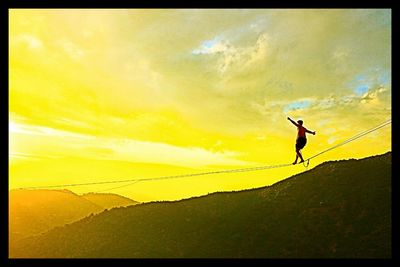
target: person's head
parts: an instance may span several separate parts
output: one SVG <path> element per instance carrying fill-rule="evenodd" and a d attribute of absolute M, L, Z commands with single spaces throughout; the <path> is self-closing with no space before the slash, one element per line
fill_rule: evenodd
<path fill-rule="evenodd" d="M 303 121 L 302 120 L 298 120 L 297 123 L 301 125 L 303 125 Z"/>

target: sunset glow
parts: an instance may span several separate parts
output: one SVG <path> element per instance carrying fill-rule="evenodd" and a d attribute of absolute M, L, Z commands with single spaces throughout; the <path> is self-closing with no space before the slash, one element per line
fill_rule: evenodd
<path fill-rule="evenodd" d="M 295 159 L 294 146 L 297 130 L 286 118 L 303 119 L 305 127 L 317 133 L 309 136 L 302 155 L 309 157 L 391 118 L 391 10 L 373 10 L 242 9 L 189 9 L 125 9 L 64 10 L 60 9 L 10 9 L 9 17 L 9 190 L 23 187 L 121 180 L 288 163 Z M 109 191 L 140 201 L 173 200 L 219 191 L 238 190 L 268 185 L 305 170 L 301 164 L 284 168 L 245 173 L 212 175 L 159 181 L 143 182 Z M 391 151 L 391 124 L 360 139 L 311 160 L 310 169 L 323 161 L 365 157 Z M 77 193 L 103 191 L 119 186 L 108 184 L 67 188 Z"/>

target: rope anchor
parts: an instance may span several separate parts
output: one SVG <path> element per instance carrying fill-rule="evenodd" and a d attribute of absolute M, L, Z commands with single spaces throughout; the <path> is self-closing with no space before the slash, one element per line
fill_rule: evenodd
<path fill-rule="evenodd" d="M 310 160 L 311 159 L 307 159 L 307 160 L 302 162 L 304 167 L 307 168 L 308 168 Z M 307 162 L 307 163 L 306 164 L 306 162 Z"/>

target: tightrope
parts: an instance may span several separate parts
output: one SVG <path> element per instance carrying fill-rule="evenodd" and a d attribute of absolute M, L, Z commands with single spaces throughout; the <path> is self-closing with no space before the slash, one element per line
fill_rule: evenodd
<path fill-rule="evenodd" d="M 163 176 L 148 178 L 140 178 L 123 180 L 119 180 L 99 182 L 82 183 L 66 184 L 57 185 L 43 186 L 23 187 L 17 189 L 37 189 L 52 188 L 69 187 L 82 186 L 97 185 L 108 184 L 125 183 L 130 182 L 129 184 L 125 184 L 120 186 L 102 190 L 96 191 L 97 192 L 109 191 L 115 189 L 128 186 L 144 181 L 150 181 L 171 179 L 175 179 L 188 177 L 192 177 L 217 174 L 228 173 L 248 172 L 269 169 L 286 167 L 294 165 L 289 163 L 287 164 L 282 164 L 262 166 L 245 168 L 214 171 L 194 173 L 183 174 L 179 175 Z M 303 165 L 307 168 L 309 164 L 310 160 L 322 154 L 353 141 L 364 136 L 381 128 L 391 123 L 391 118 L 381 124 L 358 134 L 338 144 L 320 152 L 304 160 Z"/>

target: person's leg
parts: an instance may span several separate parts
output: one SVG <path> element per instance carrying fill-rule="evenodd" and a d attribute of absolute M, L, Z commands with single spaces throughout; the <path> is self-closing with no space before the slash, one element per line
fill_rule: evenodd
<path fill-rule="evenodd" d="M 294 164 L 292 165 L 297 164 L 298 156 L 296 152 L 296 158 L 294 162 L 291 164 Z"/>
<path fill-rule="evenodd" d="M 301 150 L 297 150 L 297 153 L 301 160 L 300 163 L 304 162 L 304 160 L 300 151 Z"/>
<path fill-rule="evenodd" d="M 301 160 L 300 163 L 304 162 L 304 160 L 301 153 L 301 149 L 304 148 L 305 144 L 306 146 L 307 139 L 305 138 L 299 138 L 299 146 L 295 148 L 297 148 L 296 152 L 298 156 L 298 158 L 299 156 Z"/>
<path fill-rule="evenodd" d="M 296 148 L 296 158 L 294 162 L 293 163 L 293 164 L 297 164 L 297 161 L 299 157 L 298 154 L 298 148 Z"/>

